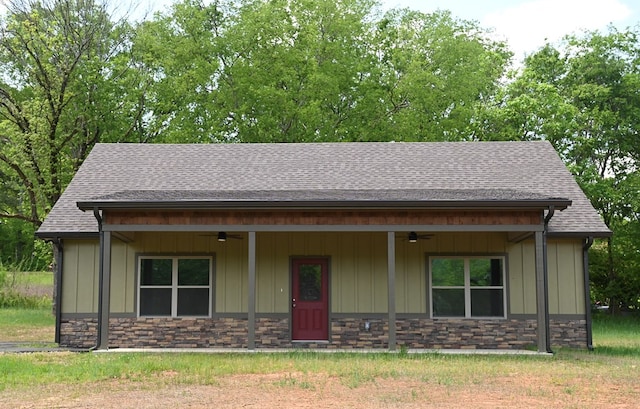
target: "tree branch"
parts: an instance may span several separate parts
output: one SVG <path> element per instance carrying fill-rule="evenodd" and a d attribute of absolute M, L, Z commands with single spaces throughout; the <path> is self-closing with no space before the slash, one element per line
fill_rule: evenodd
<path fill-rule="evenodd" d="M 40 222 L 37 206 L 37 196 L 35 191 L 35 187 L 24 171 L 21 169 L 19 165 L 15 163 L 11 160 L 4 154 L 0 152 L 0 160 L 6 163 L 9 167 L 15 171 L 22 182 L 25 185 L 29 199 L 29 205 L 31 212 L 31 216 L 25 220 L 38 221 L 38 226 Z"/>
<path fill-rule="evenodd" d="M 0 219 L 15 219 L 25 221 L 30 223 L 34 225 L 37 229 L 42 223 L 40 220 L 29 217 L 24 215 L 18 214 L 0 213 Z"/>

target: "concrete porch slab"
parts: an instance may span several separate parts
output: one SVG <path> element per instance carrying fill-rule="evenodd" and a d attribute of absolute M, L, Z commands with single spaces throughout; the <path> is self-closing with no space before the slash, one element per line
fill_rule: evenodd
<path fill-rule="evenodd" d="M 252 350 L 244 348 L 113 348 L 105 350 L 95 350 L 94 353 L 187 353 L 204 354 L 267 353 L 332 353 L 336 354 L 341 353 L 363 354 L 382 353 L 400 354 L 400 350 L 392 351 L 377 349 L 306 349 L 294 348 L 290 349 L 274 348 L 259 348 Z M 512 355 L 535 356 L 545 356 L 552 357 L 552 353 L 541 352 L 529 350 L 505 350 L 483 349 L 407 349 L 406 354 L 431 354 L 464 355 Z"/>

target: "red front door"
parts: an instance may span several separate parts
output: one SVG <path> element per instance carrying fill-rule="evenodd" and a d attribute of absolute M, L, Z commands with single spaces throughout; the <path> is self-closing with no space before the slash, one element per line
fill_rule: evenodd
<path fill-rule="evenodd" d="M 294 259 L 292 265 L 292 340 L 328 340 L 328 259 Z"/>

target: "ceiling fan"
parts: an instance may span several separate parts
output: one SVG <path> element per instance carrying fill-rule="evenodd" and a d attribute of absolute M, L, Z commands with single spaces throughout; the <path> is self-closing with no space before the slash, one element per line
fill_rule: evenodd
<path fill-rule="evenodd" d="M 397 236 L 400 238 L 411 243 L 415 243 L 419 240 L 427 240 L 431 239 L 434 235 L 435 234 L 419 234 L 415 232 L 412 231 L 407 234 L 402 234 L 401 236 Z"/>
<path fill-rule="evenodd" d="M 228 240 L 226 239 L 231 239 L 242 240 L 243 236 L 239 235 L 229 234 L 227 232 L 221 231 L 217 233 L 213 233 L 201 234 L 201 236 L 204 236 L 217 237 L 217 241 L 221 242 L 225 242 Z"/>

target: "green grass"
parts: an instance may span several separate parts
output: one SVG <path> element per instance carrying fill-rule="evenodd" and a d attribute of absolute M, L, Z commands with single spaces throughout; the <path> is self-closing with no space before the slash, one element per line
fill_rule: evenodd
<path fill-rule="evenodd" d="M 0 282 L 0 341 L 39 342 L 54 342 L 54 333 L 55 319 L 52 313 L 53 273 L 49 272 L 28 272 L 4 270 L 0 271 L 2 275 Z"/>
<path fill-rule="evenodd" d="M 4 333 L 4 331 L 12 326 L 19 326 L 30 327 L 33 329 L 55 325 L 55 317 L 53 316 L 51 308 L 50 308 L 34 309 L 8 308 L 1 309 L 0 318 L 0 327 Z"/>
<path fill-rule="evenodd" d="M 41 286 L 53 286 L 53 279 L 54 277 L 52 272 L 48 271 L 42 272 L 28 272 L 18 273 L 22 276 L 21 280 L 25 285 L 30 286 L 36 285 Z"/>
<path fill-rule="evenodd" d="M 631 368 L 640 365 L 640 355 L 615 362 L 616 371 L 611 371 L 611 360 L 605 355 L 594 356 L 587 353 L 559 353 L 554 358 L 511 356 L 458 356 L 431 354 L 424 355 L 374 354 L 330 354 L 305 352 L 285 354 L 126 354 L 56 353 L 3 356 L 0 360 L 0 390 L 29 388 L 54 384 L 79 384 L 115 380 L 159 386 L 168 384 L 199 385 L 217 384 L 221 378 L 232 375 L 284 373 L 285 377 L 279 379 L 276 384 L 283 387 L 309 388 L 313 384 L 309 379 L 314 374 L 324 374 L 337 379 L 347 388 L 357 388 L 366 384 L 373 384 L 379 379 L 397 379 L 450 387 L 485 384 L 509 374 L 526 374 L 527 378 L 547 378 L 554 384 L 566 385 L 569 390 L 575 379 L 582 383 L 598 382 L 600 374 L 607 373 L 608 381 L 637 383 L 637 372 Z"/>
<path fill-rule="evenodd" d="M 640 316 L 636 315 L 630 316 L 618 316 L 614 317 L 604 314 L 595 314 L 593 318 L 593 342 L 596 353 L 605 353 L 613 355 L 636 355 L 640 354 Z"/>
<path fill-rule="evenodd" d="M 0 308 L 0 341 L 39 342 L 39 341 L 52 342 L 54 337 L 55 318 L 53 314 L 49 303 L 48 307 L 35 309 L 13 308 Z"/>
<path fill-rule="evenodd" d="M 3 281 L 8 285 L 18 287 L 31 286 L 35 285 L 40 286 L 53 286 L 53 273 L 50 271 L 34 271 L 30 272 L 18 271 L 3 269 Z"/>

